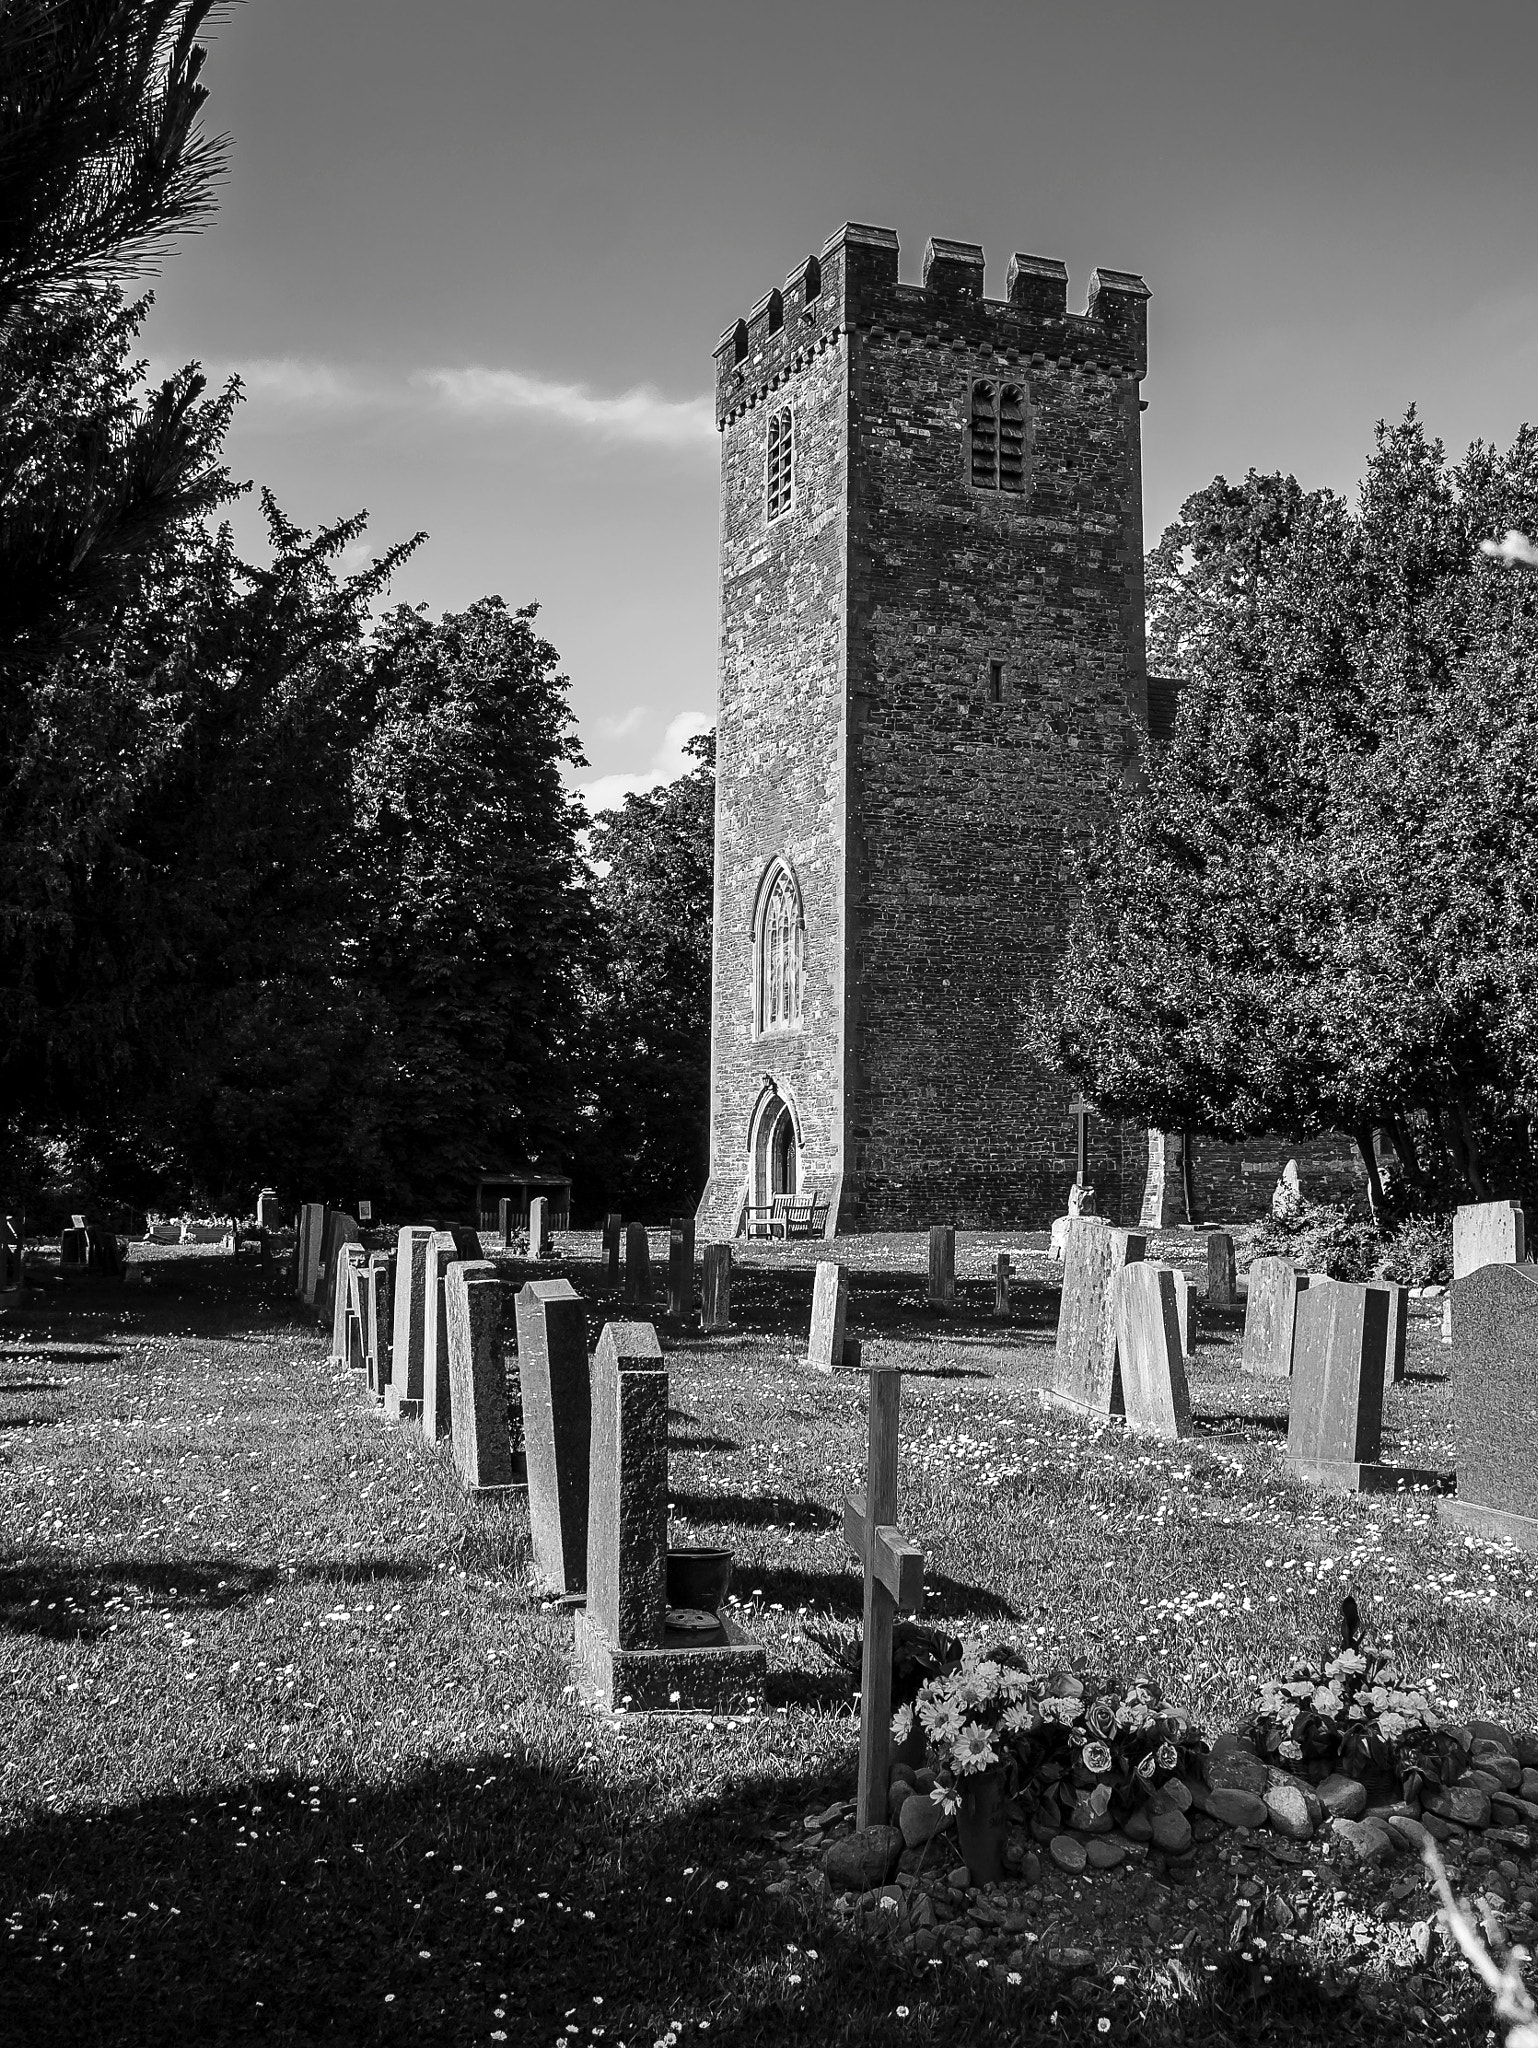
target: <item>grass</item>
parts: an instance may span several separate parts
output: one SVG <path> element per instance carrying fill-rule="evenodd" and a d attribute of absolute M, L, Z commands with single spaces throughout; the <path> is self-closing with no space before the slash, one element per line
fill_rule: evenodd
<path fill-rule="evenodd" d="M 1073 2039 L 1116 2040 L 1387 2039 L 1405 2030 L 1390 1969 L 1345 2001 L 1322 1944 L 1293 1943 L 1267 1979 L 1219 1939 L 1196 1972 L 1143 1924 L 1097 1928 L 1107 1967 L 1065 1976 L 1034 1950 L 1017 1986 L 985 1971 L 934 1967 L 830 1911 L 807 1886 L 768 1893 L 780 1836 L 853 1789 L 853 1677 L 805 1633 L 852 1638 L 860 1591 L 838 1535 L 839 1503 L 864 1466 L 863 1379 L 814 1377 L 801 1366 L 815 1247 L 752 1247 L 736 1273 L 730 1337 L 670 1335 L 673 1526 L 684 1540 L 731 1544 L 744 1620 L 769 1651 L 768 1716 L 711 1722 L 594 1718 L 568 1690 L 569 1621 L 530 1588 L 524 1507 L 465 1503 L 444 1450 L 382 1423 L 273 1279 L 212 1250 L 136 1247 L 138 1287 L 60 1290 L 0 1324 L 0 1830 L 0 2039 L 23 2042 L 358 2041 L 741 2042 Z M 1292 1484 L 1278 1469 L 1286 1390 L 1241 1381 L 1232 1322 L 1209 1324 L 1191 1381 L 1200 1434 L 1184 1445 L 1140 1442 L 1043 1411 L 1033 1396 L 1049 1375 L 1057 1283 L 1044 1259 L 1020 1256 L 1012 1323 L 991 1323 L 993 1252 L 1021 1239 L 964 1238 L 957 1312 L 925 1309 L 919 1239 L 866 1239 L 843 1245 L 865 1357 L 903 1363 L 903 1523 L 926 1550 L 930 1613 L 955 1629 L 1023 1639 L 1041 1658 L 1147 1669 L 1213 1729 L 1234 1720 L 1254 1679 L 1329 1638 L 1346 1588 L 1452 1710 L 1534 1724 L 1538 1631 L 1527 1566 L 1492 1546 L 1442 1532 L 1426 1499 L 1332 1500 Z M 1450 1463 L 1444 1357 L 1432 1323 L 1415 1320 L 1408 1383 L 1390 1396 L 1387 1456 L 1408 1465 Z M 592 1337 L 619 1304 L 603 1294 L 596 1241 L 571 1238 L 559 1263 L 590 1303 Z M 1448 1970 L 1422 2006 L 1482 2040 L 1485 2018 Z"/>

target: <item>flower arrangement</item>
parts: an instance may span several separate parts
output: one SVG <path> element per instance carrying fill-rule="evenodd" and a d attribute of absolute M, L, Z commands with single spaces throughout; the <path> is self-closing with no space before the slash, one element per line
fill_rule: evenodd
<path fill-rule="evenodd" d="M 1081 1825 L 1113 1825 L 1166 1781 L 1192 1768 L 1206 1745 L 1187 1717 L 1165 1703 L 1157 1687 L 1145 1679 L 1126 1687 L 1115 1679 L 1063 1670 L 1033 1676 L 1006 1647 L 984 1651 L 976 1641 L 967 1641 L 958 1664 L 923 1684 L 913 1705 L 900 1708 L 892 1722 L 893 1737 L 902 1742 L 921 1727 L 937 1778 L 932 1796 L 949 1812 L 956 1811 L 969 1778 L 1002 1767 L 1009 1791 L 1022 1810 L 1057 1828 L 1075 1816 Z"/>
<path fill-rule="evenodd" d="M 1389 1650 L 1365 1643 L 1340 1649 L 1322 1668 L 1304 1661 L 1292 1665 L 1286 1677 L 1263 1684 L 1246 1726 L 1260 1754 L 1291 1770 L 1323 1763 L 1359 1776 L 1398 1774 L 1408 1794 L 1424 1781 L 1451 1782 L 1463 1755 L 1456 1739 L 1442 1733 L 1442 1724 L 1423 1692 L 1407 1686 Z"/>

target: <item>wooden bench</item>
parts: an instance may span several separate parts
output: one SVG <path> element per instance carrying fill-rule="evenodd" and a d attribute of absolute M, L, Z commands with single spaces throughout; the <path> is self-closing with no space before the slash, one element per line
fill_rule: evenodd
<path fill-rule="evenodd" d="M 802 1196 L 776 1195 L 769 1206 L 750 1205 L 746 1211 L 745 1236 L 779 1237 L 786 1240 L 792 1237 L 819 1238 L 823 1236 L 829 1205 L 828 1196 L 816 1192 Z"/>

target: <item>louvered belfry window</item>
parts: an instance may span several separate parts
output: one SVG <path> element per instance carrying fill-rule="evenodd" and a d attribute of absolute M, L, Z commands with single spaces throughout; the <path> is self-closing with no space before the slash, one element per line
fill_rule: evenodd
<path fill-rule="evenodd" d="M 972 385 L 969 433 L 970 449 L 970 478 L 974 487 L 1016 493 L 1024 492 L 1026 475 L 1026 415 L 1024 393 L 1016 386 L 999 387 L 982 379 Z"/>
<path fill-rule="evenodd" d="M 768 430 L 767 475 L 767 518 L 773 520 L 788 510 L 792 501 L 793 473 L 793 420 L 791 408 L 786 407 L 771 415 Z"/>

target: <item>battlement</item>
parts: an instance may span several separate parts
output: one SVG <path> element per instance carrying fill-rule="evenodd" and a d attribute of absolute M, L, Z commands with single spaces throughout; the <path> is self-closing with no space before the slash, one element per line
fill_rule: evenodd
<path fill-rule="evenodd" d="M 1140 381 L 1146 373 L 1146 306 L 1150 292 L 1141 276 L 1105 269 L 1092 272 L 1084 313 L 1069 313 L 1067 267 L 1055 260 L 1015 252 L 1009 259 L 1002 300 L 985 297 L 985 258 L 982 246 L 935 237 L 926 246 L 921 286 L 903 285 L 899 279 L 900 239 L 888 228 L 848 222 L 751 310 L 724 333 L 715 353 L 718 425 L 759 401 L 814 354 L 855 333 L 926 346 L 947 345 L 1011 363 L 1071 360 L 1115 378 Z"/>

